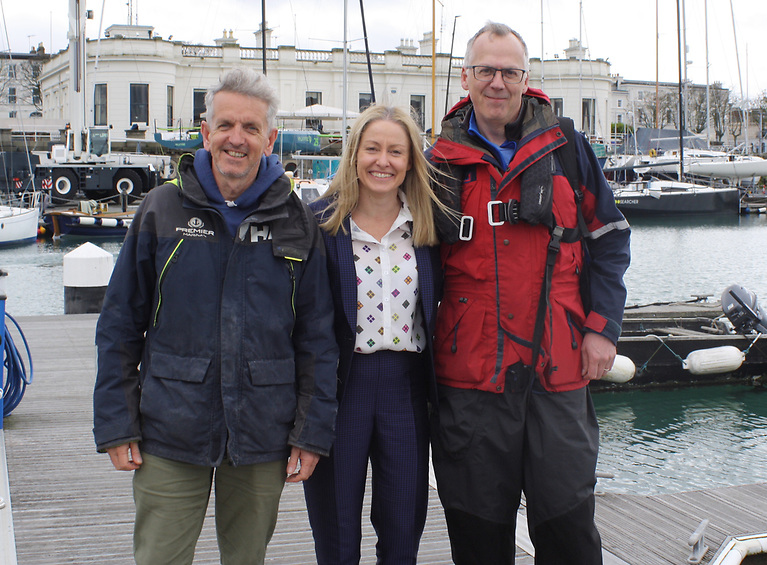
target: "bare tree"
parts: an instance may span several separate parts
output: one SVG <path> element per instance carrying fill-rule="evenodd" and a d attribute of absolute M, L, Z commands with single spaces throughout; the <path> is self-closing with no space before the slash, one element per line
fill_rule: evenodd
<path fill-rule="evenodd" d="M 737 146 L 738 142 L 738 138 L 741 134 L 743 130 L 743 118 L 744 114 L 742 109 L 731 103 L 727 128 L 733 139 L 733 145 Z"/>
<path fill-rule="evenodd" d="M 42 59 L 30 59 L 20 66 L 18 78 L 22 86 L 20 102 L 34 107 L 36 111 L 42 112 L 42 102 L 40 77 L 42 73 L 43 62 Z"/>
<path fill-rule="evenodd" d="M 727 129 L 727 120 L 732 104 L 730 100 L 730 93 L 728 89 L 722 87 L 721 82 L 716 82 L 710 87 L 709 94 L 712 127 L 718 144 L 721 144 Z"/>
<path fill-rule="evenodd" d="M 687 122 L 689 129 L 694 133 L 699 134 L 707 128 L 707 111 L 705 90 L 695 90 L 690 93 L 687 108 L 688 113 Z"/>
<path fill-rule="evenodd" d="M 0 100 L 12 112 L 18 108 L 31 113 L 42 112 L 41 78 L 43 63 L 49 58 L 41 44 L 37 49 L 32 49 L 29 54 L 23 54 L 15 55 L 4 53 L 0 59 Z"/>
<path fill-rule="evenodd" d="M 669 92 L 660 93 L 657 106 L 658 114 L 658 121 L 657 128 L 662 128 L 677 121 L 677 100 L 674 94 Z M 656 128 L 656 97 L 654 92 L 648 92 L 643 100 L 637 107 L 636 113 L 639 127 Z"/>

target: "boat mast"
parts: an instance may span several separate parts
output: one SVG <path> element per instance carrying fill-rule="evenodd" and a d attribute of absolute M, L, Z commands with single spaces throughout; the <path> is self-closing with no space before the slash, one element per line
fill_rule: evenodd
<path fill-rule="evenodd" d="M 709 61 L 708 27 L 708 9 L 707 11 L 708 0 L 704 0 L 705 39 L 706 67 L 706 130 L 707 134 L 706 138 L 707 142 L 707 148 L 710 149 L 711 139 L 711 131 L 710 100 L 710 92 Z"/>
<path fill-rule="evenodd" d="M 682 89 L 683 82 L 682 46 L 682 41 L 681 4 L 682 0 L 677 0 L 677 15 L 678 49 L 678 89 L 679 133 L 679 164 L 678 177 L 681 182 L 683 179 L 684 141 L 684 109 Z"/>
<path fill-rule="evenodd" d="M 655 93 L 655 129 L 659 129 L 659 79 L 659 35 L 658 0 L 656 0 L 656 70 Z M 636 131 L 634 131 L 634 136 L 636 136 Z"/>
<path fill-rule="evenodd" d="M 364 10 L 363 0 L 360 0 L 360 7 L 362 23 L 366 57 L 367 65 L 371 94 L 371 103 L 375 105 L 376 101 L 372 70 L 366 25 Z"/>
<path fill-rule="evenodd" d="M 578 51 L 579 73 L 578 84 L 579 88 L 578 93 L 578 99 L 580 102 L 580 117 L 581 129 L 585 131 L 590 136 L 591 132 L 589 127 L 585 127 L 583 112 L 584 109 L 582 93 L 582 66 L 583 54 L 582 31 L 583 14 L 582 7 L 582 0 L 579 3 L 579 47 Z"/>
<path fill-rule="evenodd" d="M 261 27 L 261 39 L 262 61 L 262 72 L 265 77 L 267 73 L 266 52 L 266 10 L 265 1 L 267 0 L 262 0 L 261 7 L 262 14 Z"/>
<path fill-rule="evenodd" d="M 544 29 L 544 13 L 543 0 L 541 0 L 540 3 L 541 25 L 541 65 L 540 78 L 541 90 L 545 91 L 544 86 Z"/>
<path fill-rule="evenodd" d="M 348 73 L 347 52 L 348 48 L 347 37 L 347 8 L 348 0 L 344 0 L 343 19 L 343 76 L 342 85 L 343 90 L 342 95 L 342 106 L 343 110 L 342 117 L 342 151 L 346 147 L 347 133 L 347 89 Z"/>
<path fill-rule="evenodd" d="M 431 112 L 431 144 L 434 144 L 435 138 L 436 114 L 436 33 L 436 1 L 432 0 L 432 26 L 431 57 L 432 61 L 431 70 L 432 89 Z"/>
<path fill-rule="evenodd" d="M 682 130 L 686 131 L 687 127 L 688 112 L 686 107 L 689 97 L 688 79 L 687 72 L 689 62 L 688 59 L 688 44 L 686 38 L 686 4 L 685 0 L 681 0 L 681 29 L 683 66 L 682 87 L 682 103 L 684 106 L 684 110 L 680 116 L 684 118 L 684 119 L 680 121 Z"/>
<path fill-rule="evenodd" d="M 452 58 L 457 18 L 461 16 L 457 14 L 454 18 L 453 33 L 452 31 L 451 44 L 447 73 L 446 95 L 445 104 L 445 110 L 444 115 L 447 115 L 449 108 L 450 84 L 450 80 L 452 72 Z"/>

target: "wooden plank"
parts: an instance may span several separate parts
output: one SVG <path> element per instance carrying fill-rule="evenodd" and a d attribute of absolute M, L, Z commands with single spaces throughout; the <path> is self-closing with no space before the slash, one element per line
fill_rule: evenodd
<path fill-rule="evenodd" d="M 19 564 L 56 565 L 63 563 L 131 564 L 133 509 L 130 474 L 114 471 L 106 455 L 95 453 L 92 436 L 92 389 L 95 379 L 95 314 L 19 318 L 19 322 L 31 346 L 35 370 L 34 381 L 14 413 L 3 421 L 18 559 Z M 762 531 L 767 523 L 767 483 L 652 497 L 608 494 L 597 498 L 597 520 L 606 553 L 605 563 L 625 562 L 634 565 L 657 565 L 685 563 L 689 552 L 687 540 L 702 518 L 710 518 L 708 561 L 726 536 Z M 267 563 L 292 565 L 315 562 L 311 535 L 300 485 L 288 485 L 283 494 L 277 528 L 267 553 Z M 435 490 L 430 490 L 426 529 L 422 539 L 418 563 L 430 565 L 451 564 L 449 543 L 443 513 Z M 211 504 L 197 548 L 195 564 L 218 564 L 218 557 Z M 375 534 L 368 520 L 363 521 L 362 563 L 375 563 Z M 533 565 L 533 558 L 518 547 L 516 565 Z M 369 487 L 363 515 L 369 516 Z"/>
<path fill-rule="evenodd" d="M 35 374 L 22 402 L 4 424 L 18 559 L 20 564 L 57 565 L 64 563 L 132 564 L 132 530 L 134 514 L 131 487 L 132 474 L 114 471 L 106 454 L 96 454 L 92 436 L 92 390 L 95 379 L 95 314 L 20 318 L 19 322 L 31 347 Z M 312 538 L 300 485 L 287 485 L 282 498 L 278 524 L 267 554 L 267 563 L 296 565 L 315 562 Z M 451 562 L 444 518 L 436 491 L 430 491 L 427 523 L 418 563 L 445 565 Z M 213 564 L 219 562 L 211 503 L 197 548 L 195 564 Z M 363 530 L 363 562 L 375 562 L 375 533 L 366 520 Z M 369 493 L 366 502 L 365 516 L 369 515 Z M 22 340 L 16 335 L 17 348 Z"/>
<path fill-rule="evenodd" d="M 598 499 L 597 512 L 597 523 L 603 538 L 603 543 L 612 552 L 635 565 L 657 565 L 685 563 L 691 551 L 687 541 L 703 519 L 709 519 L 706 537 L 709 548 L 703 563 L 710 561 L 718 548 L 729 535 L 763 532 L 767 526 L 767 483 L 757 484 L 652 496 L 641 496 L 608 494 Z"/>

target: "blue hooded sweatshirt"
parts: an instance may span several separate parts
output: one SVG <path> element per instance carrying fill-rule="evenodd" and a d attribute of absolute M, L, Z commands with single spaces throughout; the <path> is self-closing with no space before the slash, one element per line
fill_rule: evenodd
<path fill-rule="evenodd" d="M 216 183 L 212 170 L 212 160 L 210 152 L 205 149 L 198 149 L 195 154 L 194 167 L 198 179 L 212 207 L 220 212 L 232 237 L 236 235 L 238 227 L 247 216 L 258 208 L 260 197 L 285 171 L 277 156 L 273 154 L 268 156 L 262 155 L 261 161 L 256 179 L 236 200 L 229 202 L 225 201 Z"/>

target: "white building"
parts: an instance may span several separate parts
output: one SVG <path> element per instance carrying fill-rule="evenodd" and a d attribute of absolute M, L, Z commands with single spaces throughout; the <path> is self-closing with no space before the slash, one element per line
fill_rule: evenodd
<path fill-rule="evenodd" d="M 151 26 L 111 25 L 100 40 L 87 42 L 85 126 L 110 125 L 113 142 L 144 146 L 154 139 L 154 133 L 169 129 L 184 132 L 198 128 L 204 112 L 204 95 L 209 86 L 216 83 L 221 72 L 238 65 L 251 65 L 260 72 L 265 52 L 267 75 L 279 91 L 281 116 L 316 103 L 339 109 L 356 112 L 370 104 L 372 96 L 365 52 L 347 52 L 345 73 L 343 48 L 324 51 L 272 45 L 268 28 L 266 48 L 241 47 L 229 30 L 211 45 L 192 45 L 155 36 Z M 530 60 L 530 86 L 544 89 L 558 113 L 574 118 L 575 125 L 594 140 L 610 141 L 611 123 L 633 123 L 636 101 L 648 90 L 655 91 L 655 83 L 626 81 L 611 72 L 610 63 L 604 59 L 587 59 L 579 41 L 571 40 L 563 55 L 542 62 L 537 57 Z M 446 108 L 465 96 L 459 80 L 463 59 L 437 52 L 433 82 L 430 32 L 420 41 L 402 40 L 395 49 L 369 54 L 376 102 L 411 107 L 424 132 L 434 125 L 437 132 Z M 70 61 L 65 50 L 53 56 L 45 66 L 41 80 L 44 118 L 67 121 Z M 296 120 L 281 118 L 280 128 L 320 128 L 326 133 L 340 132 L 342 120 Z M 343 91 L 344 73 L 347 81 L 346 98 Z M 256 44 L 261 44 L 260 33 L 256 34 Z"/>
<path fill-rule="evenodd" d="M 0 150 L 8 150 L 17 147 L 26 147 L 37 149 L 51 140 L 51 132 L 58 132 L 61 124 L 53 124 L 43 118 L 41 93 L 39 87 L 39 77 L 45 62 L 50 58 L 41 44 L 36 48 L 32 48 L 29 53 L 18 53 L 0 52 Z"/>

